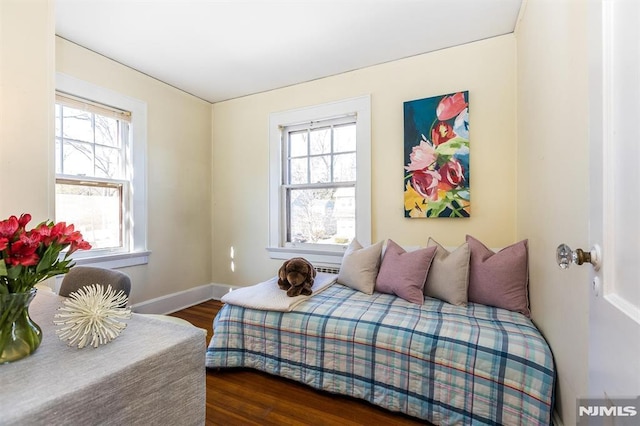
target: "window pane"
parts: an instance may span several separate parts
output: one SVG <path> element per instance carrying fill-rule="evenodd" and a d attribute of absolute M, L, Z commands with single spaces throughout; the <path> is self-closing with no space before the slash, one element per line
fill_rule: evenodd
<path fill-rule="evenodd" d="M 122 239 L 120 230 L 122 187 L 104 187 L 76 184 L 56 183 L 56 220 L 74 224 L 76 230 L 81 232 L 85 240 L 89 241 L 94 249 L 116 248 L 122 246 Z"/>
<path fill-rule="evenodd" d="M 356 150 L 356 128 L 355 124 L 349 124 L 338 126 L 334 128 L 334 152 L 344 152 L 348 151 L 355 152 Z"/>
<path fill-rule="evenodd" d="M 310 161 L 310 183 L 324 183 L 331 182 L 330 166 L 331 156 L 321 156 L 319 157 L 312 157 Z"/>
<path fill-rule="evenodd" d="M 121 169 L 122 170 L 120 159 L 120 150 L 96 145 L 95 150 L 96 150 L 95 157 L 95 168 L 94 177 L 104 177 L 118 179 L 122 177 Z"/>
<path fill-rule="evenodd" d="M 308 172 L 307 168 L 308 162 L 306 157 L 299 159 L 292 159 L 289 163 L 290 167 L 289 172 L 290 174 L 289 179 L 290 179 L 289 183 L 294 184 L 303 184 L 308 183 Z"/>
<path fill-rule="evenodd" d="M 91 113 L 68 107 L 63 107 L 63 119 L 62 123 L 63 129 L 63 135 L 65 138 L 78 140 L 88 142 L 93 142 L 93 129 L 91 117 Z"/>
<path fill-rule="evenodd" d="M 331 128 L 322 128 L 310 131 L 310 145 L 311 155 L 324 154 L 331 152 Z"/>
<path fill-rule="evenodd" d="M 63 144 L 63 173 L 82 176 L 93 176 L 93 158 L 92 145 L 86 143 L 65 141 Z"/>
<path fill-rule="evenodd" d="M 62 162 L 60 161 L 61 157 L 61 143 L 60 139 L 56 137 L 55 142 L 55 173 L 58 174 L 62 173 Z"/>
<path fill-rule="evenodd" d="M 336 235 L 334 238 L 338 244 L 347 244 L 355 237 L 356 227 L 356 216 L 355 187 L 349 187 L 345 188 L 337 188 L 335 195 L 335 201 L 334 216 L 336 219 Z"/>
<path fill-rule="evenodd" d="M 349 153 L 347 154 L 339 154 L 334 156 L 334 182 L 341 182 L 356 181 L 356 153 Z"/>
<path fill-rule="evenodd" d="M 289 190 L 290 209 L 288 242 L 330 244 L 347 244 L 355 235 L 355 188 L 345 188 Z"/>
<path fill-rule="evenodd" d="M 118 122 L 116 119 L 99 115 L 95 115 L 95 143 L 105 145 L 116 147 L 120 147 L 120 140 L 118 132 Z"/>
<path fill-rule="evenodd" d="M 61 109 L 62 107 L 56 103 L 55 108 L 55 136 L 57 137 L 61 137 L 62 133 L 61 126 Z"/>
<path fill-rule="evenodd" d="M 295 157 L 306 156 L 308 151 L 308 147 L 307 140 L 308 133 L 306 130 L 299 132 L 291 132 L 289 135 L 289 144 L 290 142 L 289 151 L 289 157 Z"/>

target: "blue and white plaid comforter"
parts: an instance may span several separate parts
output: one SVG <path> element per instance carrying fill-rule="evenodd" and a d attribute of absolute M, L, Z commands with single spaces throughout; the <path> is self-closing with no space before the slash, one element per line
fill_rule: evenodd
<path fill-rule="evenodd" d="M 532 322 L 521 314 L 477 304 L 459 307 L 426 297 L 422 307 L 392 295 L 376 293 L 367 295 L 338 284 L 334 285 L 300 304 L 291 312 L 262 311 L 226 304 L 214 319 L 214 335 L 206 353 L 206 366 L 210 368 L 249 367 L 298 381 L 319 389 L 360 398 L 390 410 L 402 412 L 438 425 L 466 424 L 538 425 L 551 423 L 555 371 L 550 348 Z"/>

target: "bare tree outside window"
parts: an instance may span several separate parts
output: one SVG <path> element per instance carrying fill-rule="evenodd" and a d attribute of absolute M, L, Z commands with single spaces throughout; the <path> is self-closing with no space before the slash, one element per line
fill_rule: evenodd
<path fill-rule="evenodd" d="M 287 136 L 285 189 L 287 208 L 287 243 L 338 244 L 346 244 L 355 237 L 355 185 L 356 167 L 355 122 L 344 123 L 310 126 L 301 130 L 296 129 L 285 132 Z"/>
<path fill-rule="evenodd" d="M 89 109 L 78 108 L 72 100 L 70 106 L 63 98 L 57 97 L 56 108 L 56 141 L 55 145 L 56 165 L 56 220 L 73 223 L 92 244 L 94 249 L 114 249 L 123 248 L 127 243 L 124 231 L 126 195 L 129 184 L 126 180 L 126 139 L 128 135 L 129 121 L 118 119 L 106 106 L 103 115 L 97 107 Z"/>

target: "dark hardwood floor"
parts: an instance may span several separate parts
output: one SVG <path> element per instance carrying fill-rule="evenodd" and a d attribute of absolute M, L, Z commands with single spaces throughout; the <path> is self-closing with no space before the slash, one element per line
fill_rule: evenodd
<path fill-rule="evenodd" d="M 206 380 L 206 425 L 213 425 L 382 425 L 422 425 L 426 422 L 407 416 L 382 409 L 362 400 L 322 392 L 296 382 L 250 369 L 231 369 L 219 371 L 208 370 Z M 218 301 L 211 300 L 177 312 L 171 315 L 187 320 L 196 326 L 207 330 L 207 344 L 212 336 L 212 320 L 223 304 Z"/>

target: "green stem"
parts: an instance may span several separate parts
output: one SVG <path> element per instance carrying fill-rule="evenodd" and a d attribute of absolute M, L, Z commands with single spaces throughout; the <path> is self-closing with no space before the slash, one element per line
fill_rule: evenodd
<path fill-rule="evenodd" d="M 0 317 L 0 354 L 1 356 L 12 334 L 13 323 L 16 321 L 19 316 L 21 310 L 24 309 L 24 295 L 17 293 L 13 293 L 4 296 L 0 296 L 0 308 L 2 311 Z"/>
<path fill-rule="evenodd" d="M 35 294 L 35 289 L 24 293 L 13 293 L 6 295 L 0 295 L 0 364 L 17 360 L 32 353 L 40 344 L 42 337 L 41 331 L 37 324 L 33 323 L 29 317 L 28 311 L 29 305 Z"/>

